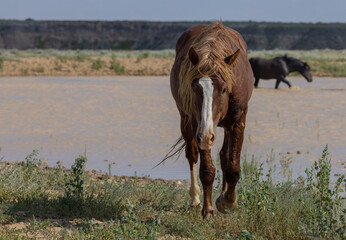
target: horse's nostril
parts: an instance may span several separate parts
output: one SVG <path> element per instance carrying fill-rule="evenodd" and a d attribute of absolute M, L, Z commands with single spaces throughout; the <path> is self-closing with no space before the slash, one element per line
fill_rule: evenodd
<path fill-rule="evenodd" d="M 215 140 L 215 134 L 213 133 L 211 133 L 210 142 L 208 143 L 213 144 Z"/>
<path fill-rule="evenodd" d="M 199 134 L 197 134 L 197 137 L 196 141 L 197 139 L 197 144 L 200 145 L 201 143 L 201 135 Z"/>

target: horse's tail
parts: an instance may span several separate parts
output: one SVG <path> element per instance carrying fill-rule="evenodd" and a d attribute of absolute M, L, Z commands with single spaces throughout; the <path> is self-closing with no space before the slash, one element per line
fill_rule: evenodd
<path fill-rule="evenodd" d="M 182 136 L 180 136 L 176 141 L 176 143 L 172 145 L 172 146 L 169 151 L 163 159 L 155 166 L 152 169 L 156 168 L 158 166 L 164 162 L 168 159 L 176 155 L 177 155 L 177 159 L 179 158 L 182 152 L 185 147 L 186 144 Z"/>

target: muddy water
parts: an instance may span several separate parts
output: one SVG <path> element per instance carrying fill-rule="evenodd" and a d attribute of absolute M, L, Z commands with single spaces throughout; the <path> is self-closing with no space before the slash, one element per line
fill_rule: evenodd
<path fill-rule="evenodd" d="M 170 93 L 168 77 L 15 77 L 11 78 L 0 78 L 0 145 L 2 149 L 0 156 L 4 156 L 4 161 L 22 161 L 34 148 L 39 150 L 39 157 L 47 161 L 53 167 L 59 161 L 69 168 L 77 156 L 86 152 L 88 159 L 87 168 L 106 171 L 110 168 L 112 174 L 123 175 L 150 175 L 150 177 L 172 179 L 189 177 L 188 164 L 183 155 L 177 160 L 172 159 L 155 169 L 151 168 L 161 160 L 169 148 L 180 135 L 178 113 Z M 345 173 L 346 163 L 346 79 L 338 79 L 316 78 L 313 83 L 308 83 L 301 78 L 290 78 L 291 82 L 298 88 L 290 90 L 282 84 L 279 90 L 273 90 L 274 81 L 260 81 L 260 89 L 255 89 L 250 103 L 243 149 L 249 159 L 253 153 L 257 162 L 267 161 L 269 165 L 276 166 L 279 173 L 296 176 L 303 173 L 305 168 L 320 156 L 324 146 L 328 144 L 332 159 L 334 174 Z M 213 152 L 214 159 L 221 147 L 223 134 L 220 129 Z M 289 165 L 289 169 L 282 167 Z"/>

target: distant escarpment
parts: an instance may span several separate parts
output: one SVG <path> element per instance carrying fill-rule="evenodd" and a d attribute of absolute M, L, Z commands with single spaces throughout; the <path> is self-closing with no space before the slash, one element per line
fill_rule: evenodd
<path fill-rule="evenodd" d="M 25 21 L 0 20 L 0 48 L 11 49 L 34 49 L 32 48 L 45 49 L 51 48 L 58 49 L 118 49 L 129 50 L 152 49 L 173 49 L 178 38 L 185 30 L 194 25 L 201 24 L 207 24 L 210 22 L 155 22 L 133 21 L 36 21 L 29 19 Z M 346 49 L 346 23 L 332 23 L 328 24 L 320 23 L 315 24 L 301 23 L 285 23 L 253 22 L 224 22 L 225 25 L 234 29 L 241 33 L 248 45 L 248 48 L 253 50 L 270 49 L 287 49 L 291 50 L 298 49 L 306 50 L 311 49 Z"/>

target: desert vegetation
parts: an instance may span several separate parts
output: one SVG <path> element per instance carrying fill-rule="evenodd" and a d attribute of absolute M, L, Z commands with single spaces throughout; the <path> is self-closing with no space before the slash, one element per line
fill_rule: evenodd
<path fill-rule="evenodd" d="M 69 170 L 59 164 L 55 168 L 50 168 L 40 160 L 38 150 L 34 151 L 26 157 L 25 161 L 12 163 L 0 162 L 0 239 L 346 239 L 346 229 L 345 176 L 340 176 L 335 182 L 331 182 L 331 161 L 326 146 L 322 155 L 310 168 L 305 171 L 306 175 L 294 180 L 273 180 L 274 168 L 263 169 L 263 164 L 257 164 L 253 157 L 249 159 L 245 154 L 242 158 L 242 175 L 237 187 L 239 206 L 233 213 L 225 215 L 219 214 L 207 221 L 202 220 L 200 208 L 190 209 L 189 204 L 188 185 L 181 181 L 155 180 L 148 178 L 113 176 L 110 167 L 107 173 L 98 173 L 91 170 L 85 171 L 87 160 L 85 155 L 77 157 Z M 215 198 L 219 193 L 221 178 L 218 170 L 214 192 Z"/>
<path fill-rule="evenodd" d="M 56 50 L 52 49 L 10 50 L 1 49 L 0 52 L 0 76 L 55 76 L 118 75 L 155 75 L 168 76 L 174 60 L 175 50 L 152 50 L 130 51 L 98 50 Z M 259 57 L 270 58 L 285 54 L 307 62 L 311 67 L 313 76 L 346 77 L 346 50 L 308 50 L 304 51 L 296 50 L 264 50 L 262 51 L 249 51 L 249 57 Z"/>

